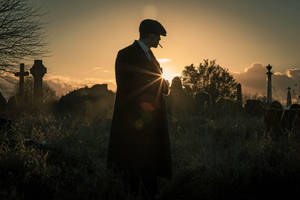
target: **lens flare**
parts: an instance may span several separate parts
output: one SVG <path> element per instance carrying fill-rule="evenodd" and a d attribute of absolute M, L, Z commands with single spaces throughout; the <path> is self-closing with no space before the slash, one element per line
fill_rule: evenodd
<path fill-rule="evenodd" d="M 160 76 L 164 79 L 167 80 L 171 83 L 174 77 L 178 76 L 178 74 L 167 73 L 165 72 Z"/>

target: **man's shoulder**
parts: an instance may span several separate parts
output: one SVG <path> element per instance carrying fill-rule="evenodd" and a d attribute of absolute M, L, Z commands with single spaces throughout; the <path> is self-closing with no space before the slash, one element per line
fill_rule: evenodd
<path fill-rule="evenodd" d="M 120 50 L 119 50 L 118 54 L 119 56 L 126 55 L 130 54 L 136 51 L 137 49 L 137 45 L 136 40 L 134 43 Z"/>

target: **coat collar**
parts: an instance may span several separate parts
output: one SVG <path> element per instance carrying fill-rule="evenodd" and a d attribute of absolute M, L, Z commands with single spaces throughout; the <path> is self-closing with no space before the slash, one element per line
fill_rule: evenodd
<path fill-rule="evenodd" d="M 140 54 L 143 55 L 145 62 L 148 62 L 149 63 L 157 69 L 155 71 L 159 72 L 160 74 L 161 72 L 160 65 L 158 61 L 157 61 L 155 57 L 154 58 L 153 60 L 149 61 L 149 60 L 146 55 L 146 54 L 140 45 L 137 41 L 138 40 L 135 40 L 132 45 L 133 47 L 137 49 L 137 52 L 138 50 Z"/>
<path fill-rule="evenodd" d="M 148 58 L 145 51 L 144 50 L 138 42 L 136 39 L 132 45 L 134 47 L 141 53 L 139 54 L 142 54 L 146 61 L 151 63 L 151 62 Z"/>
<path fill-rule="evenodd" d="M 150 48 L 146 46 L 144 42 L 140 40 L 136 40 L 138 44 L 139 44 L 146 54 L 148 54 L 150 50 Z"/>

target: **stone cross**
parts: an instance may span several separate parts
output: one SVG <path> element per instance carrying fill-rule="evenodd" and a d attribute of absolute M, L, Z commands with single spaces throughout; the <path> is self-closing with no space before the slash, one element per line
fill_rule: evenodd
<path fill-rule="evenodd" d="M 267 103 L 270 104 L 272 103 L 272 81 L 271 77 L 273 73 L 271 72 L 272 66 L 270 64 L 266 67 L 268 71 L 267 73 L 266 73 L 268 77 L 268 81 L 267 94 Z"/>
<path fill-rule="evenodd" d="M 287 101 L 286 106 L 288 107 L 292 104 L 291 91 L 290 93 L 291 88 L 290 87 L 286 88 L 288 89 L 287 97 Z"/>
<path fill-rule="evenodd" d="M 29 75 L 29 72 L 25 71 L 24 70 L 24 63 L 21 63 L 20 66 L 20 72 L 16 72 L 15 75 L 17 77 L 19 77 L 19 95 L 22 99 L 24 95 L 24 77 Z"/>
<path fill-rule="evenodd" d="M 42 103 L 43 93 L 42 81 L 43 77 L 47 72 L 47 68 L 43 65 L 42 60 L 35 60 L 34 63 L 33 67 L 30 69 L 30 73 L 33 75 L 34 79 L 34 92 L 33 90 L 34 96 L 34 100 L 35 105 L 39 106 Z"/>

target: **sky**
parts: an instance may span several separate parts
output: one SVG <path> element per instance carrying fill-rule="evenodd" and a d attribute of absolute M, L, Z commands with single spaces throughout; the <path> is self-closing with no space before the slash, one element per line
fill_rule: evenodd
<path fill-rule="evenodd" d="M 243 80 L 245 83 L 255 77 L 249 77 L 252 68 L 257 71 L 257 65 L 263 68 L 270 63 L 273 67 L 273 72 L 286 78 L 298 79 L 287 74 L 300 68 L 300 1 L 292 0 L 169 0 L 53 0 L 31 0 L 35 6 L 39 6 L 47 12 L 43 20 L 47 21 L 46 30 L 50 53 L 48 57 L 41 58 L 48 69 L 47 79 L 66 81 L 73 85 L 79 82 L 83 84 L 102 83 L 108 83 L 110 88 L 115 90 L 115 82 L 114 67 L 116 55 L 119 50 L 133 43 L 133 41 L 139 38 L 138 27 L 141 21 L 146 18 L 157 19 L 167 29 L 167 36 L 162 38 L 161 42 L 162 48 L 153 49 L 154 55 L 158 58 L 165 73 L 171 77 L 180 75 L 185 66 L 192 64 L 197 65 L 205 59 L 216 59 L 217 64 L 229 69 L 236 76 L 237 80 Z M 246 85 L 247 90 L 257 92 L 261 90 Z M 265 84 L 259 87 L 265 88 Z"/>

